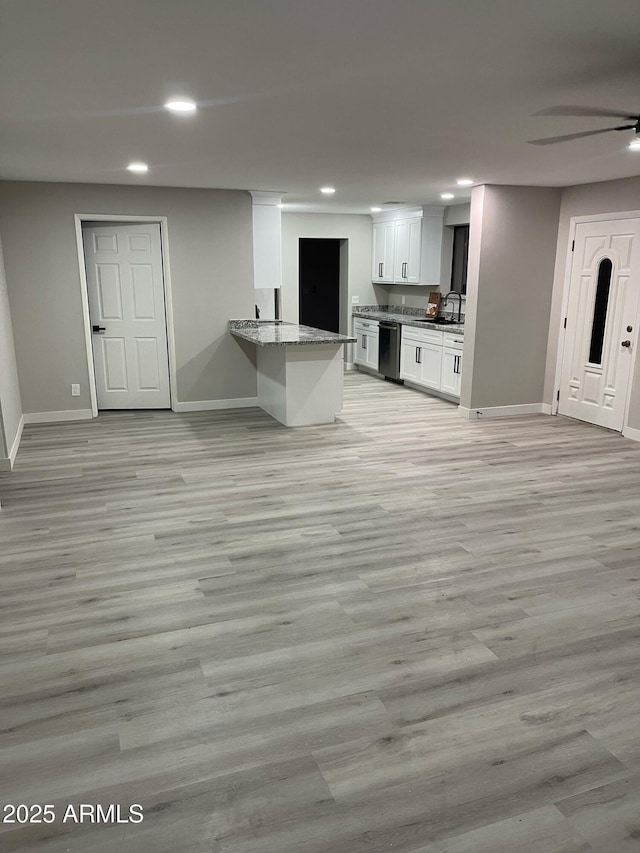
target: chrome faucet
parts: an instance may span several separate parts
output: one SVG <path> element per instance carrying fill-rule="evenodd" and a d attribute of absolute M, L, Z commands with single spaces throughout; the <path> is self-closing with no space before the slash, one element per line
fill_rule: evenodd
<path fill-rule="evenodd" d="M 462 294 L 454 290 L 450 290 L 445 296 L 442 302 L 442 306 L 446 305 L 447 302 L 451 302 L 453 305 L 453 299 L 449 298 L 453 296 L 458 298 L 457 322 L 460 323 L 462 322 Z"/>

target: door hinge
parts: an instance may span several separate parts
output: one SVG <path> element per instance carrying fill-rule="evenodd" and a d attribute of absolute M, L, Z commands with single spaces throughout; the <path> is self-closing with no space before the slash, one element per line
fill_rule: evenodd
<path fill-rule="evenodd" d="M 564 321 L 564 329 L 568 328 L 567 327 L 567 319 L 565 316 Z"/>
<path fill-rule="evenodd" d="M 572 243 L 571 251 L 573 252 L 575 248 L 575 240 L 573 240 Z"/>

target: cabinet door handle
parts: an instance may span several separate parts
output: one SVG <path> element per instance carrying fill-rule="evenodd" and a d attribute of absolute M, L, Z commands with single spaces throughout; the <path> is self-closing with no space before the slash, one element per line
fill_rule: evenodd
<path fill-rule="evenodd" d="M 417 347 L 416 349 L 417 359 L 417 363 L 419 364 L 423 363 L 421 361 L 421 347 Z"/>
<path fill-rule="evenodd" d="M 382 278 L 383 274 L 383 264 L 381 261 L 379 264 L 379 278 Z"/>
<path fill-rule="evenodd" d="M 402 265 L 402 272 L 401 274 L 403 278 L 407 278 L 406 267 L 407 269 L 407 262 L 403 262 Z"/>
<path fill-rule="evenodd" d="M 363 350 L 365 350 L 367 349 L 366 342 L 367 340 L 366 335 L 363 335 L 362 338 L 362 346 Z"/>

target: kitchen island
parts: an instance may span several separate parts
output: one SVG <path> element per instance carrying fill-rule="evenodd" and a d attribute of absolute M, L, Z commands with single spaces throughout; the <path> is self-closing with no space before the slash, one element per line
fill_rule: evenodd
<path fill-rule="evenodd" d="M 344 344 L 354 342 L 356 338 L 306 326 L 278 321 L 230 320 L 228 329 L 234 337 L 251 342 L 256 346 L 258 402 L 261 408 L 286 426 L 299 426 L 332 423 L 343 405 Z"/>

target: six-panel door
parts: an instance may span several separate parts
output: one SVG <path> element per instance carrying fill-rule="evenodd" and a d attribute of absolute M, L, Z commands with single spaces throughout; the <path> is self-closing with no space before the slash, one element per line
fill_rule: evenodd
<path fill-rule="evenodd" d="M 170 398 L 164 289 L 160 234 L 160 226 L 156 224 L 137 225 L 109 225 L 83 228 L 83 238 L 88 290 L 98 409 L 170 408 Z"/>

